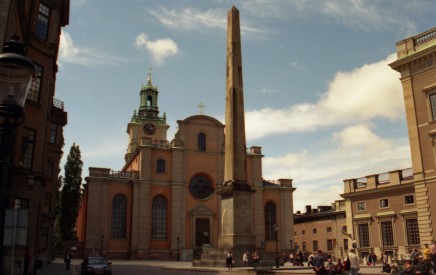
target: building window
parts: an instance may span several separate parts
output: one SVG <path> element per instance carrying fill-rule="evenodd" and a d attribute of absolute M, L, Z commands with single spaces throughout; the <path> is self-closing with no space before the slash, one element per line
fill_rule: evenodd
<path fill-rule="evenodd" d="M 431 117 L 434 122 L 436 119 L 436 93 L 434 93 L 429 95 L 431 111 L 432 116 Z"/>
<path fill-rule="evenodd" d="M 332 233 L 332 228 L 331 227 L 327 227 L 326 232 L 330 233 L 331 231 Z"/>
<path fill-rule="evenodd" d="M 332 239 L 328 239 L 327 242 L 327 251 L 332 252 L 333 250 L 333 241 Z"/>
<path fill-rule="evenodd" d="M 420 243 L 419 230 L 418 226 L 418 222 L 416 218 L 412 218 L 410 219 L 406 219 L 406 223 L 407 239 L 408 245 L 419 245 Z"/>
<path fill-rule="evenodd" d="M 305 234 L 305 230 L 302 230 L 302 234 L 304 237 Z"/>
<path fill-rule="evenodd" d="M 111 238 L 125 238 L 126 236 L 126 225 L 127 203 L 127 199 L 122 195 L 117 195 L 113 198 L 112 205 L 112 219 Z"/>
<path fill-rule="evenodd" d="M 357 210 L 360 211 L 366 211 L 366 202 L 362 201 L 364 202 L 358 202 L 357 205 Z"/>
<path fill-rule="evenodd" d="M 368 224 L 358 224 L 358 229 L 360 245 L 362 247 L 370 247 L 369 229 L 369 228 Z"/>
<path fill-rule="evenodd" d="M 38 16 L 37 20 L 36 25 L 35 35 L 39 38 L 46 41 L 48 32 L 50 16 L 50 7 L 42 3 L 40 3 Z"/>
<path fill-rule="evenodd" d="M 41 212 L 47 214 L 50 212 L 51 200 L 51 193 L 49 192 L 45 192 L 44 196 L 44 200 Z"/>
<path fill-rule="evenodd" d="M 206 137 L 204 133 L 200 133 L 198 136 L 198 151 L 201 152 L 205 152 L 206 150 Z"/>
<path fill-rule="evenodd" d="M 51 144 L 55 144 L 56 143 L 57 131 L 57 125 L 52 123 L 50 127 L 50 132 L 49 141 Z"/>
<path fill-rule="evenodd" d="M 348 239 L 344 239 L 343 242 L 344 250 L 348 250 L 349 249 L 348 244 Z"/>
<path fill-rule="evenodd" d="M 50 179 L 53 179 L 54 171 L 54 159 L 52 158 L 48 158 L 48 167 L 47 165 L 48 172 L 47 174 Z"/>
<path fill-rule="evenodd" d="M 165 160 L 163 159 L 158 159 L 157 162 L 157 173 L 165 173 Z"/>
<path fill-rule="evenodd" d="M 406 195 L 404 198 L 405 205 L 413 205 L 414 203 L 414 196 L 412 195 Z"/>
<path fill-rule="evenodd" d="M 265 205 L 265 234 L 266 234 L 265 238 L 267 241 L 272 240 L 276 240 L 276 233 L 274 230 L 274 226 L 276 223 L 276 207 L 274 203 L 270 202 Z"/>
<path fill-rule="evenodd" d="M 306 252 L 307 251 L 306 242 L 304 242 L 306 241 L 302 242 L 302 248 L 303 252 Z"/>
<path fill-rule="evenodd" d="M 49 229 L 46 227 L 42 227 L 40 233 L 40 243 L 39 248 L 44 250 L 47 249 L 48 239 L 48 235 Z"/>
<path fill-rule="evenodd" d="M 153 199 L 152 206 L 152 239 L 167 239 L 167 202 L 166 200 L 163 196 L 159 195 Z"/>
<path fill-rule="evenodd" d="M 311 231 L 313 231 L 313 234 L 317 234 L 317 229 L 315 228 Z"/>
<path fill-rule="evenodd" d="M 394 239 L 392 223 L 391 221 L 385 221 L 381 222 L 381 231 L 383 246 L 394 246 Z"/>
<path fill-rule="evenodd" d="M 32 166 L 33 156 L 35 143 L 35 139 L 36 133 L 34 130 L 27 128 L 23 128 L 23 134 L 22 138 L 20 162 L 22 168 L 28 169 L 31 170 Z"/>
<path fill-rule="evenodd" d="M 317 240 L 313 240 L 313 251 L 317 251 L 318 249 L 318 241 Z"/>
<path fill-rule="evenodd" d="M 35 65 L 35 71 L 32 77 L 32 82 L 31 82 L 28 94 L 26 98 L 27 99 L 34 102 L 38 103 L 39 101 L 40 93 L 41 89 L 41 85 L 43 70 L 42 66 L 39 65 L 34 63 Z"/>
<path fill-rule="evenodd" d="M 294 236 L 297 236 L 297 232 L 295 230 L 294 232 Z"/>
<path fill-rule="evenodd" d="M 25 199 L 16 198 L 15 201 L 15 208 L 20 209 L 29 209 L 29 200 Z"/>
<path fill-rule="evenodd" d="M 389 201 L 386 197 L 385 199 L 381 199 L 379 202 L 380 208 L 388 208 L 389 206 Z"/>

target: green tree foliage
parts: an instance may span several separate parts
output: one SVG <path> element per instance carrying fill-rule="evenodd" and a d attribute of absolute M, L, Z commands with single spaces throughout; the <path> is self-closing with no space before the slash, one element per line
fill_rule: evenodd
<path fill-rule="evenodd" d="M 77 239 L 76 230 L 76 221 L 78 214 L 81 196 L 82 172 L 83 163 L 81 159 L 81 153 L 78 145 L 74 143 L 71 148 L 64 169 L 64 175 L 62 188 L 60 196 L 59 230 L 60 235 L 63 240 L 73 240 Z"/>

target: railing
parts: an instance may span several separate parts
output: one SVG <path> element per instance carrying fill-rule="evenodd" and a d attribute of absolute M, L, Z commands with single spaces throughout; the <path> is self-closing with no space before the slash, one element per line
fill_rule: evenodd
<path fill-rule="evenodd" d="M 129 178 L 131 179 L 135 178 L 136 174 L 136 172 L 127 172 L 115 171 L 111 170 L 110 173 L 110 177 L 121 178 Z"/>
<path fill-rule="evenodd" d="M 58 99 L 54 98 L 53 99 L 53 106 L 59 109 L 63 110 L 64 108 L 64 102 Z"/>
<path fill-rule="evenodd" d="M 388 173 L 382 173 L 377 176 L 377 180 L 378 184 L 388 184 L 390 181 L 390 174 Z"/>
<path fill-rule="evenodd" d="M 401 170 L 401 179 L 404 180 L 413 179 L 413 168 L 409 168 Z"/>
<path fill-rule="evenodd" d="M 355 182 L 356 188 L 363 188 L 367 186 L 367 179 L 366 177 L 362 177 L 355 180 Z"/>
<path fill-rule="evenodd" d="M 425 33 L 414 39 L 415 46 L 418 46 L 427 42 L 431 40 L 436 39 L 436 29 L 433 30 L 427 33 Z"/>

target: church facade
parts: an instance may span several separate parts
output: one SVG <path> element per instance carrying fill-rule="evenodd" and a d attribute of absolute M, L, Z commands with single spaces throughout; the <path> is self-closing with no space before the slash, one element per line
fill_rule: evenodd
<path fill-rule="evenodd" d="M 96 251 L 103 252 L 110 258 L 157 259 L 188 260 L 199 258 L 201 254 L 218 247 L 219 237 L 223 230 L 221 210 L 221 196 L 216 192 L 224 183 L 225 125 L 216 119 L 206 115 L 195 115 L 177 121 L 178 130 L 171 141 L 166 140 L 169 127 L 166 121 L 166 115 L 160 116 L 158 104 L 158 88 L 153 85 L 150 74 L 147 82 L 140 91 L 140 107 L 133 115 L 127 127 L 128 139 L 128 147 L 125 156 L 125 165 L 121 172 L 113 172 L 108 168 L 91 167 L 86 182 L 77 228 L 79 241 L 85 242 L 85 255 Z M 291 179 L 280 179 L 276 181 L 268 181 L 262 178 L 262 154 L 261 147 L 254 146 L 246 149 L 247 181 L 252 190 L 250 215 L 253 221 L 253 230 L 256 240 L 253 249 L 263 253 L 275 253 L 277 245 L 280 252 L 291 249 L 293 231 L 293 210 L 292 195 L 294 190 Z M 276 231 L 274 225 L 279 225 L 280 230 Z"/>

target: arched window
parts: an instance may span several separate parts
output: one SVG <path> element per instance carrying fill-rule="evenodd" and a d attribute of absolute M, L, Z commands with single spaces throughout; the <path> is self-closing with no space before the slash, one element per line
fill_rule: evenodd
<path fill-rule="evenodd" d="M 158 159 L 157 162 L 157 167 L 156 169 L 157 173 L 165 173 L 165 160 L 163 159 Z"/>
<path fill-rule="evenodd" d="M 274 203 L 270 202 L 265 205 L 265 240 L 276 240 L 276 233 L 274 230 L 274 226 L 276 223 L 276 207 Z"/>
<path fill-rule="evenodd" d="M 153 199 L 152 206 L 152 239 L 167 239 L 167 224 L 166 219 L 167 213 L 167 202 L 164 196 L 158 195 Z"/>
<path fill-rule="evenodd" d="M 147 96 L 147 101 L 146 106 L 150 106 L 148 107 L 152 106 L 152 96 L 148 95 L 150 96 Z"/>
<path fill-rule="evenodd" d="M 112 203 L 112 216 L 111 237 L 114 238 L 125 238 L 126 236 L 126 223 L 127 203 L 127 199 L 122 195 L 117 195 L 113 198 Z"/>
<path fill-rule="evenodd" d="M 203 152 L 207 151 L 206 150 L 206 137 L 204 133 L 200 133 L 198 136 L 198 151 Z"/>

